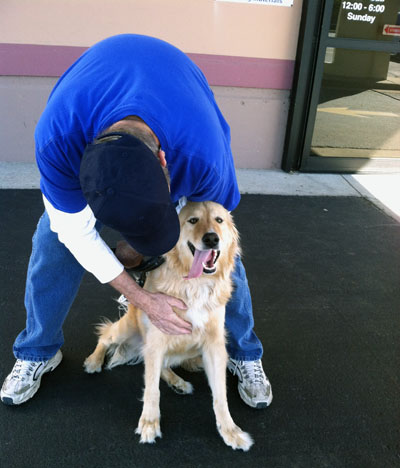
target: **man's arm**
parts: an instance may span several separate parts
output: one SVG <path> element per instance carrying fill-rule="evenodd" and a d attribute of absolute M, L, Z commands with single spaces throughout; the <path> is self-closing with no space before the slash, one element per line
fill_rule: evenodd
<path fill-rule="evenodd" d="M 183 334 L 191 332 L 191 324 L 185 321 L 174 312 L 172 307 L 176 307 L 182 310 L 186 309 L 185 304 L 179 299 L 159 293 L 151 293 L 141 289 L 125 270 L 122 265 L 100 236 L 95 228 L 96 221 L 92 212 L 88 206 L 79 213 L 65 213 L 56 209 L 43 197 L 45 207 L 50 219 L 50 226 L 52 231 L 57 233 L 60 241 L 68 248 L 80 264 L 88 271 L 94 274 L 101 283 L 108 283 L 125 296 L 130 302 L 143 310 L 155 326 L 165 333 L 170 334 Z"/>
<path fill-rule="evenodd" d="M 113 287 L 127 298 L 129 302 L 144 311 L 148 316 L 151 322 L 164 333 L 174 335 L 191 333 L 191 324 L 182 319 L 173 311 L 173 306 L 181 310 L 186 310 L 186 305 L 180 299 L 160 293 L 150 293 L 142 289 L 131 277 L 125 270 L 122 273 L 109 283 Z"/>

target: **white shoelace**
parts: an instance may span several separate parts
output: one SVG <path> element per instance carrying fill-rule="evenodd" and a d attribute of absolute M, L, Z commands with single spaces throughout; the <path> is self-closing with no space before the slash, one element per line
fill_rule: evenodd
<path fill-rule="evenodd" d="M 39 362 L 26 361 L 18 359 L 15 364 L 12 373 L 11 379 L 25 381 L 26 377 L 31 375 L 39 364 Z"/>
<path fill-rule="evenodd" d="M 237 361 L 235 368 L 235 373 L 238 366 L 242 367 L 242 372 L 246 380 L 250 380 L 253 385 L 264 384 L 265 382 L 264 373 L 260 359 L 256 361 Z M 244 367 L 244 372 L 243 370 Z"/>

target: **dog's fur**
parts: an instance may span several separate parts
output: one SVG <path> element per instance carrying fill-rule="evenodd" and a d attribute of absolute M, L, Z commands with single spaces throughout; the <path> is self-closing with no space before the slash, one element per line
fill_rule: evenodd
<path fill-rule="evenodd" d="M 225 306 L 232 292 L 231 274 L 233 270 L 235 258 L 239 253 L 238 234 L 229 212 L 220 205 L 212 202 L 188 203 L 180 212 L 181 233 L 177 245 L 165 256 L 166 260 L 163 265 L 148 274 L 145 287 L 149 292 L 160 292 L 182 299 L 187 306 L 187 311 L 175 310 L 178 315 L 192 323 L 192 333 L 188 335 L 168 335 L 163 333 L 151 323 L 145 313 L 131 305 L 128 306 L 126 314 L 115 323 L 107 322 L 98 327 L 99 340 L 95 350 L 83 364 L 88 373 L 100 372 L 106 355 L 109 355 L 108 369 L 127 362 L 142 355 L 145 363 L 145 384 L 143 409 L 136 432 L 141 435 L 141 442 L 153 443 L 156 437 L 160 437 L 159 381 L 160 375 L 176 392 L 185 394 L 192 393 L 192 385 L 174 373 L 171 367 L 181 365 L 190 370 L 196 370 L 203 365 L 212 391 L 214 409 L 218 430 L 227 445 L 235 449 L 248 450 L 253 442 L 250 436 L 235 425 L 229 412 L 226 395 L 226 373 L 227 357 L 224 328 Z M 199 277 L 186 279 L 194 259 L 193 246 L 199 250 L 207 250 L 211 245 L 204 237 L 208 233 L 212 233 L 214 255 L 211 262 L 207 264 Z M 215 262 L 215 251 L 219 251 L 219 256 Z"/>

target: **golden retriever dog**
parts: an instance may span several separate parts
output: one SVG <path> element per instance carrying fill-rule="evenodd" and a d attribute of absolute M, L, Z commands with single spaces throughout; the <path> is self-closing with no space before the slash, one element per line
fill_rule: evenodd
<path fill-rule="evenodd" d="M 85 360 L 84 367 L 88 373 L 100 372 L 107 353 L 109 358 L 108 369 L 143 356 L 145 369 L 145 384 L 142 413 L 136 430 L 142 443 L 153 443 L 157 437 L 161 437 L 159 400 L 160 396 L 159 383 L 160 377 L 178 393 L 188 394 L 193 392 L 193 386 L 177 375 L 171 368 L 180 365 L 190 370 L 197 370 L 200 366 L 204 367 L 212 391 L 213 405 L 218 430 L 225 443 L 235 449 L 248 450 L 253 443 L 251 436 L 236 425 L 229 412 L 226 393 L 226 369 L 228 356 L 225 345 L 225 306 L 231 295 L 232 289 L 231 274 L 233 270 L 235 258 L 239 253 L 238 235 L 230 213 L 216 202 L 190 202 L 180 212 L 181 235 L 175 247 L 165 255 L 165 262 L 158 268 L 148 273 L 144 288 L 151 292 L 160 292 L 182 299 L 188 307 L 185 311 L 175 309 L 176 313 L 192 324 L 192 333 L 184 335 L 168 335 L 163 333 L 150 322 L 146 314 L 129 304 L 126 313 L 116 323 L 108 322 L 98 326 L 98 343 L 93 353 Z"/>

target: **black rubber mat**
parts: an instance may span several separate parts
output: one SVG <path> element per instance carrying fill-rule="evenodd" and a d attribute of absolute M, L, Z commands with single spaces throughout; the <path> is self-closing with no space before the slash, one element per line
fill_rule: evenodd
<path fill-rule="evenodd" d="M 64 360 L 54 372 L 45 376 L 38 394 L 30 401 L 19 407 L 0 406 L 0 464 L 6 468 L 183 467 L 336 467 L 379 468 L 400 466 L 400 317 L 400 225 L 363 199 L 347 198 L 244 196 L 234 215 L 241 234 L 245 263 L 253 297 L 256 330 L 264 345 L 264 367 L 272 383 L 274 399 L 270 408 L 256 411 L 246 406 L 238 397 L 235 378 L 228 376 L 229 405 L 235 422 L 254 437 L 255 445 L 246 453 L 231 450 L 223 442 L 216 430 L 209 389 L 204 374 L 179 373 L 194 384 L 195 392 L 189 396 L 176 395 L 161 382 L 161 419 L 163 438 L 152 445 L 140 445 L 134 431 L 141 412 L 143 366 L 127 366 L 95 375 L 84 374 L 81 364 L 96 344 L 92 326 L 102 316 L 116 318 L 118 313 L 114 298 L 118 295 L 108 286 L 103 286 L 87 274 L 65 325 Z M 0 352 L 0 381 L 4 379 L 13 366 L 12 344 L 16 335 L 24 326 L 23 292 L 32 235 L 42 208 L 40 193 L 34 190 L 0 190 L 0 197 Z M 116 240 L 110 231 L 103 234 L 111 244 Z"/>

